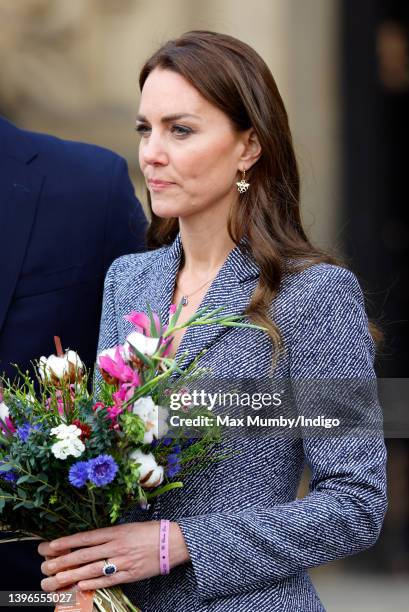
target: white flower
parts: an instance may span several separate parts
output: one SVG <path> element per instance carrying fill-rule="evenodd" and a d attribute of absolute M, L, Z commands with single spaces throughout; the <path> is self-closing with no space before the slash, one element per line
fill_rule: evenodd
<path fill-rule="evenodd" d="M 117 348 L 119 348 L 119 351 L 122 358 L 125 358 L 125 354 L 123 346 L 120 345 L 115 347 L 109 348 L 104 350 L 99 353 L 97 358 L 98 364 L 99 362 L 99 358 L 102 357 L 108 357 L 112 359 L 114 361 L 116 361 L 116 356 Z"/>
<path fill-rule="evenodd" d="M 42 356 L 39 361 L 39 372 L 42 380 L 51 379 L 53 376 L 60 380 L 66 377 L 70 378 L 74 382 L 76 373 L 84 371 L 84 366 L 79 356 L 75 351 L 70 350 L 61 356 L 52 355 L 48 357 Z"/>
<path fill-rule="evenodd" d="M 73 424 L 69 425 L 64 424 L 60 424 L 60 425 L 51 429 L 50 433 L 58 438 L 59 440 L 74 439 L 78 438 L 82 433 L 81 429 L 74 425 Z"/>
<path fill-rule="evenodd" d="M 158 439 L 166 434 L 169 428 L 167 421 L 168 415 L 168 409 L 155 405 L 151 397 L 147 396 L 138 399 L 133 405 L 132 412 L 140 417 L 144 421 L 145 427 L 144 443 L 148 444 L 152 442 L 154 438 Z"/>
<path fill-rule="evenodd" d="M 69 456 L 79 457 L 85 450 L 85 446 L 79 438 L 75 437 L 69 437 L 64 439 L 61 439 L 52 446 L 51 449 L 52 452 L 57 459 L 65 460 Z"/>
<path fill-rule="evenodd" d="M 65 355 L 65 358 L 68 364 L 72 364 L 76 369 L 84 369 L 84 365 L 79 356 L 77 352 L 72 350 L 68 350 Z"/>
<path fill-rule="evenodd" d="M 159 338 L 153 338 L 146 336 L 143 334 L 135 331 L 128 335 L 125 342 L 124 347 L 125 355 L 128 361 L 133 354 L 132 348 L 134 348 L 144 355 L 151 356 L 156 352 L 159 346 L 160 340 Z"/>
<path fill-rule="evenodd" d="M 58 441 L 50 448 L 55 457 L 59 459 L 65 459 L 69 456 L 79 457 L 85 451 L 85 446 L 79 438 L 81 435 L 81 429 L 74 425 L 62 424 L 51 429 L 51 434 L 57 437 Z"/>
<path fill-rule="evenodd" d="M 146 454 L 139 449 L 134 451 L 130 454 L 130 459 L 139 464 L 139 484 L 144 488 L 153 488 L 158 486 L 163 482 L 164 474 L 164 467 L 158 465 L 152 453 Z"/>
<path fill-rule="evenodd" d="M 0 405 L 0 419 L 4 421 L 5 421 L 5 419 L 9 417 L 9 409 L 7 405 L 3 402 L 1 402 Z"/>

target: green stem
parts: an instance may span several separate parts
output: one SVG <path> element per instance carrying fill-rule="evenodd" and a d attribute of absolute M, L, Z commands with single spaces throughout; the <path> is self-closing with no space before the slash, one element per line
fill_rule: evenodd
<path fill-rule="evenodd" d="M 37 506 L 35 507 L 55 516 L 60 520 L 66 523 L 71 524 L 69 520 L 66 519 L 62 516 L 53 511 L 48 508 L 46 508 L 43 506 Z M 0 495 L 0 499 L 11 500 L 26 502 L 31 500 L 24 499 L 13 495 L 6 496 Z"/>
<path fill-rule="evenodd" d="M 96 512 L 95 501 L 95 497 L 91 487 L 88 490 L 91 503 L 91 509 L 92 515 L 95 525 L 95 527 L 98 527 L 98 518 Z"/>
<path fill-rule="evenodd" d="M 20 466 L 14 466 L 20 471 L 21 471 L 26 474 L 31 476 L 33 478 L 38 482 L 47 486 L 57 495 L 58 495 L 58 488 L 54 487 L 47 482 L 39 478 L 31 473 Z M 77 518 L 81 521 L 83 521 L 84 520 L 82 516 L 77 513 L 70 508 L 69 510 L 71 514 Z M 85 521 L 89 527 L 93 526 L 87 521 Z M 84 502 L 89 501 L 85 499 L 87 498 L 82 498 Z M 57 513 L 56 516 L 58 516 Z"/>
<path fill-rule="evenodd" d="M 179 481 L 176 481 L 178 482 L 169 483 L 151 493 L 147 493 L 146 496 L 147 500 L 151 500 L 151 499 L 156 497 L 161 494 L 176 488 L 181 488 L 183 487 L 183 483 Z"/>

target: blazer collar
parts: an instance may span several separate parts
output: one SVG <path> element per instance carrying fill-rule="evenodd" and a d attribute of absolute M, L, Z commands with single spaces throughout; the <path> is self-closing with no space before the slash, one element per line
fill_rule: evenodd
<path fill-rule="evenodd" d="M 247 241 L 245 237 L 229 254 L 227 258 L 200 304 L 199 308 L 206 306 L 214 308 L 224 306 L 224 313 L 231 315 L 243 314 L 250 301 L 255 285 L 255 280 L 259 275 L 259 268 L 246 249 Z M 179 233 L 172 244 L 164 249 L 163 253 L 152 268 L 149 275 L 155 286 L 150 288 L 149 293 L 154 297 L 153 301 L 157 306 L 163 321 L 167 321 L 174 291 L 176 276 L 180 267 L 183 250 L 181 238 Z M 234 328 L 217 325 L 205 325 L 187 329 L 175 357 L 179 358 L 183 353 L 188 352 L 183 364 L 184 368 L 204 349 L 208 349 L 222 336 L 232 331 Z"/>

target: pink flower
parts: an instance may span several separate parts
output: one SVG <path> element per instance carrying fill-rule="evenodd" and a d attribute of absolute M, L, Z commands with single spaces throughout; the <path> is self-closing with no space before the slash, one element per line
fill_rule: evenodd
<path fill-rule="evenodd" d="M 145 313 L 133 311 L 128 315 L 124 316 L 125 320 L 130 321 L 135 327 L 138 332 L 144 334 L 149 337 L 151 337 L 151 322 L 149 317 Z M 155 330 L 156 332 L 154 337 L 160 337 L 160 343 L 162 347 L 161 354 L 164 358 L 170 353 L 171 349 L 172 337 L 164 339 L 161 337 L 168 327 L 168 325 L 161 326 L 159 317 L 156 313 L 152 313 L 155 324 Z M 170 305 L 169 315 L 171 316 L 175 313 L 177 308 L 175 304 Z"/>
<path fill-rule="evenodd" d="M 61 393 L 58 389 L 56 392 L 56 397 L 54 398 L 47 398 L 45 405 L 46 409 L 48 410 L 52 409 L 53 405 L 53 401 L 56 401 L 56 406 L 58 411 L 60 415 L 64 415 L 64 404 L 63 400 L 61 396 Z"/>
<path fill-rule="evenodd" d="M 103 402 L 96 402 L 93 406 L 93 411 L 97 411 L 97 410 L 101 409 L 101 410 L 105 408 L 105 406 Z"/>
<path fill-rule="evenodd" d="M 128 315 L 125 316 L 124 319 L 132 323 L 138 332 L 143 333 L 147 336 L 151 336 L 151 322 L 149 317 L 145 313 L 133 311 Z M 153 318 L 155 323 L 156 333 L 154 337 L 159 337 L 162 331 L 159 316 L 155 313 L 153 313 Z"/>
<path fill-rule="evenodd" d="M 4 419 L 5 426 L 4 424 L 0 422 L 0 429 L 5 435 L 12 434 L 16 432 L 16 429 L 11 419 L 7 415 Z"/>
<path fill-rule="evenodd" d="M 122 413 L 123 409 L 119 405 L 115 405 L 113 406 L 109 406 L 106 408 L 107 412 L 107 419 L 111 421 L 110 425 L 110 429 L 113 429 L 117 431 L 121 428 L 118 422 L 118 416 Z"/>
<path fill-rule="evenodd" d="M 46 409 L 49 410 L 53 407 L 53 403 L 55 400 L 57 409 L 60 415 L 64 415 L 64 399 L 63 394 L 61 390 L 57 389 L 55 395 L 55 397 L 47 399 L 45 405 Z M 75 385 L 70 385 L 70 396 L 69 398 L 71 402 L 68 407 L 70 410 L 72 407 L 72 405 L 75 399 Z"/>
<path fill-rule="evenodd" d="M 113 393 L 114 402 L 116 406 L 122 405 L 122 403 L 126 402 L 134 395 L 135 386 L 129 384 L 123 383 L 117 392 Z"/>
<path fill-rule="evenodd" d="M 110 406 L 108 407 L 107 408 L 107 415 L 110 420 L 116 420 L 118 416 L 122 413 L 122 408 L 118 406 Z"/>
<path fill-rule="evenodd" d="M 115 353 L 115 358 L 113 359 L 108 356 L 99 356 L 98 361 L 99 367 L 115 379 L 122 383 L 129 383 L 135 386 L 140 385 L 140 378 L 138 372 L 129 367 L 122 358 L 120 347 L 117 347 Z"/>

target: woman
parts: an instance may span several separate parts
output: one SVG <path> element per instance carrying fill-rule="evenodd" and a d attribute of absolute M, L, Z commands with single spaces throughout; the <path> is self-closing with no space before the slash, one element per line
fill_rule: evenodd
<path fill-rule="evenodd" d="M 250 319 L 268 330 L 211 327 L 193 328 L 174 337 L 173 350 L 180 357 L 186 350 L 185 366 L 204 348 L 208 350 L 199 362 L 221 378 L 263 380 L 272 375 L 282 379 L 373 379 L 374 344 L 369 331 L 362 293 L 354 275 L 311 246 L 302 228 L 299 209 L 299 179 L 286 112 L 270 71 L 253 49 L 232 37 L 208 32 L 190 32 L 166 44 L 147 61 L 140 74 L 141 100 L 137 123 L 140 139 L 139 160 L 148 187 L 153 220 L 149 232 L 150 245 L 158 248 L 147 253 L 125 256 L 115 261 L 107 275 L 100 341 L 100 350 L 121 343 L 132 329 L 122 316 L 132 310 L 144 310 L 147 302 L 165 318 L 171 304 L 184 300 L 183 321 L 201 305 L 224 305 L 229 313 L 247 313 Z M 376 543 L 386 508 L 385 447 L 380 430 L 370 437 L 303 436 L 245 437 L 239 440 L 240 453 L 190 477 L 184 488 L 159 498 L 148 511 L 136 511 L 132 523 L 63 538 L 52 544 L 40 544 L 40 554 L 57 556 L 43 564 L 45 590 L 59 589 L 76 581 L 84 589 L 134 582 L 128 591 L 142 611 L 311 611 L 324 610 L 306 569 L 362 551 Z M 170 575 L 160 575 L 159 552 L 159 519 L 170 519 Z M 295 499 L 304 461 L 311 467 L 310 493 L 304 499 Z M 117 573 L 105 578 L 102 571 L 105 559 L 117 566 Z M 365 405 L 366 416 L 380 415 L 377 402 Z M 326 401 L 327 414 L 331 414 L 332 388 L 329 380 Z M 353 411 L 347 402 L 342 412 L 347 416 Z"/>

